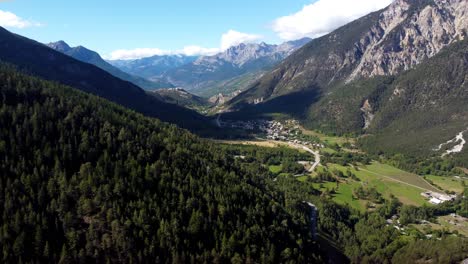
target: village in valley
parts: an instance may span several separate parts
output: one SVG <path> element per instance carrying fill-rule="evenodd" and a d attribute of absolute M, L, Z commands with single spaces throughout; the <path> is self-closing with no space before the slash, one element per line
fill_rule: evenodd
<path fill-rule="evenodd" d="M 443 189 L 432 185 L 421 176 L 401 170 L 375 160 L 368 167 L 361 164 L 340 164 L 329 163 L 331 158 L 327 158 L 311 170 L 312 161 L 297 161 L 305 167 L 305 174 L 294 175 L 298 180 L 306 182 L 329 170 L 332 174 L 341 171 L 336 178 L 336 182 L 328 182 L 314 183 L 313 186 L 327 193 L 332 193 L 333 199 L 338 202 L 350 205 L 362 211 L 364 203 L 369 204 L 369 201 L 359 200 L 354 195 L 356 188 L 362 186 L 366 189 L 370 188 L 383 189 L 382 195 L 389 196 L 405 193 L 404 197 L 398 197 L 406 203 L 417 205 L 430 204 L 435 206 L 446 202 L 455 200 L 461 194 L 451 189 Z M 220 127 L 243 130 L 255 135 L 256 141 L 245 141 L 251 144 L 259 144 L 259 142 L 277 142 L 278 146 L 287 146 L 301 150 L 310 150 L 312 154 L 316 152 L 319 162 L 321 156 L 330 157 L 355 153 L 364 154 L 359 151 L 352 140 L 340 137 L 324 136 L 318 133 L 308 131 L 301 127 L 297 120 L 264 120 L 260 119 L 245 121 L 219 121 Z M 459 215 L 453 214 L 441 217 L 434 221 L 430 222 L 426 219 L 420 219 L 419 224 L 409 227 L 420 229 L 428 238 L 432 237 L 433 233 L 445 230 L 455 230 L 468 236 L 468 219 Z M 395 215 L 387 220 L 387 225 L 392 226 L 404 234 L 408 231 L 408 226 L 400 224 L 400 215 Z M 468 179 L 458 176 L 444 178 L 452 181 L 462 183 Z M 351 171 L 355 178 L 342 178 L 341 176 Z M 438 182 L 439 178 L 432 176 L 431 180 Z M 371 207 L 366 210 L 375 210 L 375 204 Z"/>
<path fill-rule="evenodd" d="M 220 121 L 220 127 L 250 131 L 256 134 L 258 138 L 266 140 L 281 141 L 310 147 L 316 149 L 320 149 L 325 147 L 318 137 L 313 137 L 304 135 L 298 121 L 296 120 L 287 120 L 283 122 L 274 120 L 270 120 L 258 119 L 259 120 L 237 121 Z"/>

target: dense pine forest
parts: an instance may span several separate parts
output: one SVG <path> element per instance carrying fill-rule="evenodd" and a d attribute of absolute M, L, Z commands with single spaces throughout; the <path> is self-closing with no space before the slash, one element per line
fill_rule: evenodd
<path fill-rule="evenodd" d="M 287 262 L 291 260 L 304 263 L 317 258 L 311 245 L 311 235 L 306 222 L 308 213 L 305 207 L 296 208 L 294 217 L 271 195 L 257 169 L 238 166 L 234 160 L 221 149 L 199 139 L 186 131 L 136 113 L 101 99 L 58 84 L 23 75 L 8 66 L 1 66 L 0 73 L 1 86 L 0 113 L 0 189 L 1 221 L 0 238 L 2 262 L 14 263 L 35 261 L 56 263 L 85 262 L 158 262 L 162 263 L 199 262 Z"/>

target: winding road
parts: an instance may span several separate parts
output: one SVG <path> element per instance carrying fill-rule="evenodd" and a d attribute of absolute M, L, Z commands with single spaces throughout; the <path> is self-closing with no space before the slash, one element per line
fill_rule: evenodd
<path fill-rule="evenodd" d="M 314 155 L 315 159 L 314 163 L 312 165 L 309 169 L 308 171 L 309 173 L 313 172 L 320 163 L 321 160 L 320 155 L 318 151 L 314 151 L 308 147 L 303 145 L 301 145 L 294 143 L 288 143 L 288 145 L 293 147 L 296 148 L 302 149 Z"/>
<path fill-rule="evenodd" d="M 320 161 L 321 161 L 320 155 L 318 151 L 314 151 L 311 149 L 305 146 L 294 143 L 287 143 L 283 141 L 273 141 L 280 144 L 286 144 L 291 147 L 304 150 L 314 155 L 315 159 L 314 163 L 312 165 L 309 169 L 308 172 L 311 173 L 315 170 L 318 165 L 320 165 Z M 293 175 L 296 177 L 304 176 L 306 174 L 300 174 L 298 175 Z M 276 181 L 278 179 L 276 178 L 272 181 Z"/>
<path fill-rule="evenodd" d="M 321 160 L 320 159 L 320 155 L 318 151 L 317 152 L 312 150 L 309 148 L 305 146 L 302 146 L 302 148 L 315 156 L 315 161 L 312 165 L 310 169 L 307 171 L 312 172 L 313 172 L 318 165 L 319 165 Z"/>

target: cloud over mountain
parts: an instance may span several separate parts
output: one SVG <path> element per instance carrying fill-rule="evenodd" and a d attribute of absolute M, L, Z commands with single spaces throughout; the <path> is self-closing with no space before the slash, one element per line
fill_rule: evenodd
<path fill-rule="evenodd" d="M 226 50 L 231 47 L 234 46 L 238 45 L 242 43 L 251 43 L 259 40 L 263 38 L 262 36 L 254 34 L 249 34 L 240 32 L 233 30 L 229 30 L 229 31 L 223 34 L 221 40 L 221 48 L 223 51 Z"/>
<path fill-rule="evenodd" d="M 34 27 L 41 26 L 41 24 L 37 22 L 27 20 L 20 17 L 11 12 L 7 11 L 0 10 L 0 26 L 14 28 L 21 28 L 19 29 L 30 27 Z"/>
<path fill-rule="evenodd" d="M 165 50 L 157 48 L 148 48 L 126 49 L 121 49 L 113 51 L 110 55 L 105 58 L 112 60 L 127 60 L 136 59 L 158 55 L 172 55 L 181 54 L 189 56 L 194 56 L 198 55 L 207 56 L 214 55 L 227 49 L 232 46 L 235 46 L 241 43 L 250 43 L 255 42 L 263 38 L 262 36 L 254 34 L 250 34 L 236 31 L 232 29 L 221 35 L 220 48 L 207 48 L 195 45 L 190 45 L 178 50 Z"/>
<path fill-rule="evenodd" d="M 273 29 L 281 39 L 288 40 L 298 39 L 304 37 L 316 38 L 326 34 L 341 26 L 346 24 L 360 17 L 369 13 L 383 8 L 389 5 L 393 0 L 319 0 L 303 7 L 303 9 L 296 13 L 276 19 L 273 23 Z"/>

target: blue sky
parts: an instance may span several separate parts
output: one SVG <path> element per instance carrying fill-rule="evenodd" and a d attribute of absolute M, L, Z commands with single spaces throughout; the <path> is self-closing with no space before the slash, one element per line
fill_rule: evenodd
<path fill-rule="evenodd" d="M 64 40 L 73 46 L 82 45 L 94 50 L 107 57 L 119 50 L 114 57 L 143 56 L 145 52 L 160 53 L 185 53 L 189 50 L 196 53 L 211 53 L 224 49 L 226 45 L 237 44 L 237 42 L 262 41 L 269 43 L 276 43 L 305 36 L 321 35 L 340 25 L 326 25 L 320 30 L 308 28 L 309 23 L 316 25 L 325 21 L 313 21 L 324 14 L 332 17 L 336 12 L 330 9 L 339 2 L 368 2 L 369 10 L 364 7 L 356 11 L 349 11 L 351 17 L 344 20 L 354 19 L 369 11 L 386 6 L 391 0 L 265 0 L 239 0 L 235 1 L 201 0 L 192 1 L 186 0 L 133 0 L 129 1 L 115 0 L 83 0 L 79 1 L 47 0 L 0 0 L 0 25 L 14 32 L 45 43 L 58 40 Z M 342 20 L 343 14 L 338 14 L 338 20 Z M 191 49 L 183 49 L 191 45 Z M 347 10 L 342 10 L 346 16 Z M 372 4 L 379 1 L 378 5 Z"/>

